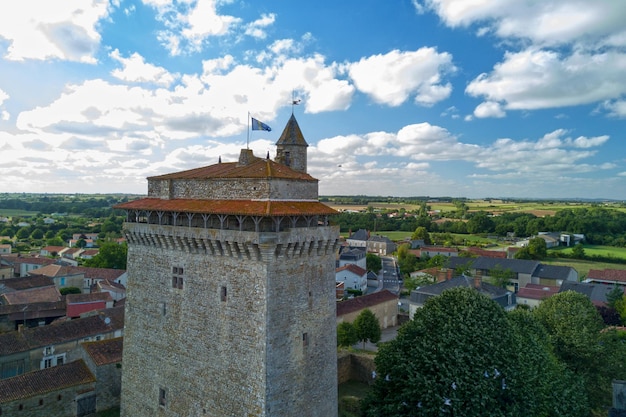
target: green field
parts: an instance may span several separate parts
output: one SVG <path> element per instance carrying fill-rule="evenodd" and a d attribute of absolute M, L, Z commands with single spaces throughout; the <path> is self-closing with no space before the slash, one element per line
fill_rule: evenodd
<path fill-rule="evenodd" d="M 595 245 L 585 245 L 583 246 L 586 256 L 591 256 L 595 255 L 612 257 L 619 258 L 626 260 L 626 248 L 618 247 Z M 554 249 L 555 251 L 559 251 L 568 254 L 572 252 L 572 247 L 568 248 L 564 248 Z"/>
<path fill-rule="evenodd" d="M 32 217 L 37 216 L 40 212 L 14 209 L 0 209 L 0 216 L 5 217 Z"/>
<path fill-rule="evenodd" d="M 586 277 L 590 269 L 611 269 L 626 270 L 626 264 L 609 263 L 599 262 L 593 262 L 584 260 L 572 259 L 550 258 L 540 261 L 543 263 L 552 265 L 569 266 L 574 268 L 578 273 L 579 279 L 582 280 Z"/>

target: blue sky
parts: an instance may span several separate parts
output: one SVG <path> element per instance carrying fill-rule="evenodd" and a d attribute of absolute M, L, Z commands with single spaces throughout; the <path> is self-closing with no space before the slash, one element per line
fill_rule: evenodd
<path fill-rule="evenodd" d="M 0 3 L 0 192 L 147 193 L 146 177 L 238 159 L 239 150 L 248 144 L 257 156 L 275 155 L 275 144 L 292 111 L 292 95 L 302 101 L 293 110 L 309 145 L 309 173 L 320 180 L 320 195 L 347 195 L 626 199 L 626 3 L 622 0 L 497 0 L 242 1 L 238 0 L 23 0 Z M 272 127 L 272 132 L 247 130 L 248 113 Z"/>

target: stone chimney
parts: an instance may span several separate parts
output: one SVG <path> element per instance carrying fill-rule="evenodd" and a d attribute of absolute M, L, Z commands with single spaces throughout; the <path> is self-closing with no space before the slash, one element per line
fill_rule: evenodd
<path fill-rule="evenodd" d="M 482 274 L 483 276 L 482 270 L 476 270 L 473 281 L 474 282 L 474 286 L 476 289 L 480 289 L 482 285 Z"/>
<path fill-rule="evenodd" d="M 248 165 L 258 158 L 253 155 L 253 151 L 250 149 L 241 149 L 240 156 L 238 161 L 238 165 L 240 166 L 244 166 Z"/>

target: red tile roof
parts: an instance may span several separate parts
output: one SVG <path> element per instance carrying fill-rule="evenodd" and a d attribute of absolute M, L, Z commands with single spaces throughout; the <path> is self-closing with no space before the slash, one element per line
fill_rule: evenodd
<path fill-rule="evenodd" d="M 604 269 L 605 270 L 590 269 L 587 275 L 587 280 L 599 280 L 621 282 L 626 282 L 626 270 Z"/>
<path fill-rule="evenodd" d="M 55 302 L 61 300 L 61 296 L 59 290 L 54 286 L 47 286 L 12 292 L 2 294 L 1 297 L 5 300 L 6 304 L 26 304 L 48 302 Z"/>
<path fill-rule="evenodd" d="M 268 159 L 253 157 L 255 159 L 246 165 L 241 165 L 237 162 L 223 163 L 167 174 L 150 177 L 147 180 L 191 179 L 196 179 L 201 180 L 205 179 L 248 178 L 271 178 L 290 179 L 310 181 L 318 181 L 308 174 L 293 170 L 287 166 Z"/>
<path fill-rule="evenodd" d="M 367 272 L 368 271 L 364 269 L 355 264 L 347 264 L 341 267 L 337 268 L 336 267 L 336 272 L 347 270 L 359 276 L 364 276 Z"/>
<path fill-rule="evenodd" d="M 232 200 L 183 199 L 175 199 L 145 198 L 117 205 L 113 208 L 127 210 L 142 210 L 199 213 L 262 216 L 314 215 L 332 215 L 337 213 L 335 210 L 317 201 L 282 201 Z"/>
<path fill-rule="evenodd" d="M 120 362 L 122 361 L 123 341 L 122 336 L 117 338 L 93 342 L 86 342 L 82 344 L 82 346 L 97 366 Z"/>
<path fill-rule="evenodd" d="M 398 301 L 398 296 L 388 290 L 383 290 L 378 292 L 357 297 L 337 303 L 337 316 L 341 316 L 368 308 L 386 302 L 393 300 Z"/>
<path fill-rule="evenodd" d="M 66 364 L 32 372 L 27 373 L 7 379 L 0 380 L 0 404 L 5 403 L 71 387 L 84 384 L 95 383 L 96 379 L 90 371 L 83 360 L 78 360 Z"/>
<path fill-rule="evenodd" d="M 556 286 L 547 286 L 536 284 L 528 284 L 524 287 L 519 289 L 517 296 L 518 297 L 538 300 L 542 300 L 551 296 L 559 292 L 560 287 Z"/>

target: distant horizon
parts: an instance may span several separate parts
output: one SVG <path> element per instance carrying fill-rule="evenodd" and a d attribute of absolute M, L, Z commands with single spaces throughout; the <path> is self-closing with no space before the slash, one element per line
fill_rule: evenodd
<path fill-rule="evenodd" d="M 275 144 L 291 115 L 295 115 L 308 144 L 308 172 L 319 181 L 320 194 L 432 195 L 542 199 L 626 199 L 626 0 L 585 1 L 581 0 L 516 0 L 469 3 L 465 0 L 372 0 L 368 2 L 248 2 L 241 0 L 92 0 L 27 0 L 19 2 L 0 2 L 0 177 L 6 190 L 14 192 L 144 193 L 147 177 L 218 163 L 237 161 L 241 148 L 249 148 L 258 156 L 275 155 Z M 261 130 L 252 130 L 251 118 L 260 122 Z"/>

